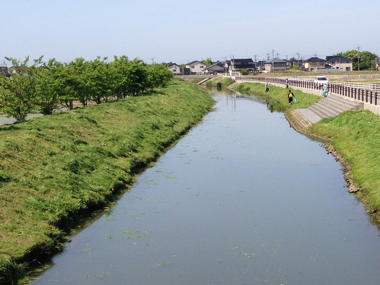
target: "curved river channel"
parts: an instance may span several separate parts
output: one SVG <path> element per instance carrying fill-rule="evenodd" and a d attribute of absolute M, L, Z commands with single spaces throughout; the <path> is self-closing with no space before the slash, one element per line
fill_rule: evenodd
<path fill-rule="evenodd" d="M 380 241 L 378 229 L 369 220 L 362 205 L 352 195 L 348 194 L 340 164 L 317 142 L 311 140 L 293 130 L 282 113 L 271 113 L 265 104 L 254 99 L 228 95 L 212 94 L 217 101 L 214 111 L 209 114 L 158 161 L 155 166 L 147 170 L 139 177 L 135 186 L 121 198 L 113 209 L 72 238 L 72 242 L 67 244 L 63 253 L 53 259 L 54 265 L 31 284 L 71 284 L 192 285 L 297 284 L 301 285 L 378 284 L 380 279 Z"/>

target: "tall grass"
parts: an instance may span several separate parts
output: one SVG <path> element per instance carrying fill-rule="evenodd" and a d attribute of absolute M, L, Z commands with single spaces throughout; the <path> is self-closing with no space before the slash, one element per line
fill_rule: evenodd
<path fill-rule="evenodd" d="M 11 284 L 26 272 L 24 262 L 29 262 L 41 253 L 54 252 L 59 245 L 59 241 L 65 234 L 66 224 L 71 222 L 84 209 L 102 205 L 113 199 L 114 194 L 125 190 L 131 185 L 138 170 L 153 161 L 184 134 L 192 125 L 200 121 L 214 103 L 208 92 L 181 80 L 173 80 L 167 87 L 147 96 L 139 96 L 96 106 L 29 120 L 23 123 L 0 127 L 0 284 Z"/>

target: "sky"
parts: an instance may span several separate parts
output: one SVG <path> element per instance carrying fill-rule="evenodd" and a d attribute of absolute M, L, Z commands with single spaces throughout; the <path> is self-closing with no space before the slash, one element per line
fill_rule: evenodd
<path fill-rule="evenodd" d="M 293 57 L 306 59 L 315 55 L 320 58 L 358 48 L 362 51 L 369 51 L 380 56 L 380 0 L 234 0 L 86 0 L 0 0 L 1 21 L 0 28 L 0 65 L 6 56 L 22 60 L 29 55 L 32 60 L 44 55 L 44 61 L 54 58 L 58 61 L 69 62 L 79 57 L 93 61 L 97 56 L 108 57 L 111 61 L 114 56 L 126 55 L 130 59 L 138 58 L 147 63 L 173 62 L 179 64 L 210 58 L 214 61 L 236 58 L 249 58 L 260 60 L 274 57 L 285 58 Z M 11 63 L 5 61 L 9 67 Z"/>

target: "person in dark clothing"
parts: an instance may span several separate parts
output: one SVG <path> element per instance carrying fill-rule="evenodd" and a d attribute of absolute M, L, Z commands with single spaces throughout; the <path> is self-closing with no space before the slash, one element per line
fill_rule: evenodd
<path fill-rule="evenodd" d="M 291 92 L 293 91 L 289 90 L 288 95 L 288 101 L 292 106 L 293 102 L 293 98 L 295 98 L 295 95 Z"/>
<path fill-rule="evenodd" d="M 266 82 L 265 87 L 265 92 L 268 92 L 269 90 L 268 82 Z"/>

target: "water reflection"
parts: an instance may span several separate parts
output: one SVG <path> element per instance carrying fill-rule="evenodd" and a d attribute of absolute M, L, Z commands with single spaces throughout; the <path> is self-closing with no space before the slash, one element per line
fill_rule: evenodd
<path fill-rule="evenodd" d="M 155 166 L 144 172 L 133 189 L 123 197 L 109 214 L 102 217 L 91 226 L 74 237 L 64 253 L 54 259 L 55 265 L 32 284 L 139 284 L 185 284 L 229 284 L 376 284 L 379 278 L 380 246 L 377 229 L 369 222 L 361 204 L 357 203 L 354 196 L 348 195 L 340 165 L 316 143 L 288 128 L 288 124 L 282 113 L 269 113 L 265 103 L 249 98 L 227 95 L 213 95 L 217 102 L 214 110 L 195 128 L 162 157 Z"/>

